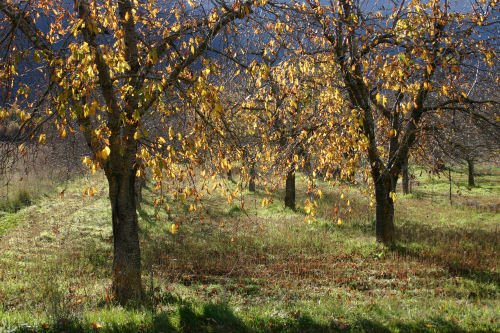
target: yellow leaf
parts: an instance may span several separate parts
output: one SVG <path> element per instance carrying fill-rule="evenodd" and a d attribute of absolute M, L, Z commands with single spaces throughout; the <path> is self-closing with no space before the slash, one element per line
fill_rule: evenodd
<path fill-rule="evenodd" d="M 39 142 L 41 145 L 45 145 L 46 141 L 46 134 L 41 134 L 39 137 Z"/>
<path fill-rule="evenodd" d="M 342 220 L 339 218 L 337 222 L 337 224 L 340 228 L 342 225 Z"/>
<path fill-rule="evenodd" d="M 140 132 L 138 130 L 136 133 L 135 131 L 134 138 L 135 140 L 139 140 L 141 136 Z"/>
<path fill-rule="evenodd" d="M 261 206 L 264 207 L 269 203 L 269 200 L 266 198 L 265 197 L 262 201 Z"/>
<path fill-rule="evenodd" d="M 83 164 L 86 164 L 88 166 L 92 163 L 91 159 L 88 157 L 83 157 L 82 160 Z"/>
<path fill-rule="evenodd" d="M 106 160 L 110 154 L 110 149 L 107 145 L 101 152 L 101 158 L 104 160 Z"/>
<path fill-rule="evenodd" d="M 177 229 L 177 225 L 173 223 L 171 226 L 171 233 L 174 234 L 175 234 Z"/>
<path fill-rule="evenodd" d="M 133 120 L 137 122 L 139 121 L 141 117 L 140 116 L 140 112 L 137 110 L 135 110 L 132 115 Z"/>
<path fill-rule="evenodd" d="M 223 109 L 222 104 L 220 103 L 216 103 L 214 107 L 214 111 L 216 115 L 220 115 L 222 113 Z"/>

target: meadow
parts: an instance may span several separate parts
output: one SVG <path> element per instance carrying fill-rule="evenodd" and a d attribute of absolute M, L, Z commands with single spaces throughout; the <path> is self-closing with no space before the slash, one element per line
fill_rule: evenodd
<path fill-rule="evenodd" d="M 171 203 L 171 211 L 158 210 L 153 203 L 159 194 L 150 181 L 146 185 L 139 214 L 145 299 L 140 303 L 122 307 L 114 303 L 110 296 L 112 252 L 111 216 L 104 175 L 84 175 L 67 182 L 57 182 L 41 191 L 37 187 L 49 182 L 41 181 L 13 188 L 10 200 L 0 204 L 0 331 L 15 332 L 314 332 L 500 332 L 500 214 L 500 168 L 483 166 L 477 168 L 476 187 L 467 189 L 465 170 L 457 169 L 453 172 L 452 204 L 449 200 L 449 185 L 447 175 L 431 175 L 423 168 L 414 169 L 415 178 L 410 195 L 403 195 L 398 188 L 396 204 L 396 224 L 399 241 L 389 249 L 374 240 L 374 211 L 362 185 L 337 183 L 336 187 L 319 182 L 324 197 L 319 200 L 315 222 L 306 223 L 304 209 L 284 209 L 282 188 L 272 192 L 270 204 L 263 206 L 260 202 L 269 196 L 262 186 L 253 194 L 245 190 L 230 205 L 220 194 L 205 198 L 202 212 L 189 212 L 189 204 Z M 306 196 L 305 178 L 297 177 L 297 203 L 302 206 Z M 350 206 L 352 212 L 343 216 L 341 225 L 334 218 L 334 206 L 345 212 Z M 97 190 L 94 196 L 82 195 L 82 189 L 91 186 Z M 172 223 L 180 225 L 175 234 L 171 232 Z M 227 181 L 228 188 L 237 185 Z"/>

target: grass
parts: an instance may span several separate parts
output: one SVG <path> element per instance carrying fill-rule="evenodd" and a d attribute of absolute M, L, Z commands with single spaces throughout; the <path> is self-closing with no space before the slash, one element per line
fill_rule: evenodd
<path fill-rule="evenodd" d="M 92 178 L 81 178 L 69 183 L 62 198 L 58 198 L 59 189 L 52 195 L 37 199 L 34 204 L 3 216 L 0 224 L 0 330 L 19 332 L 48 331 L 159 332 L 181 331 L 192 332 L 337 332 L 341 331 L 392 332 L 483 332 L 500 331 L 499 214 L 460 204 L 461 200 L 476 200 L 489 203 L 499 203 L 500 185 L 498 168 L 489 171 L 478 168 L 477 187 L 469 190 L 461 183 L 466 181 L 466 173 L 454 173 L 455 184 L 460 185 L 461 194 L 454 191 L 453 206 L 448 201 L 448 179 L 417 174 L 418 185 L 408 197 L 398 193 L 396 205 L 396 223 L 399 240 L 393 248 L 385 248 L 374 240 L 373 211 L 361 185 L 337 184 L 336 188 L 320 182 L 324 195 L 317 208 L 316 221 L 308 225 L 302 207 L 294 211 L 284 208 L 281 188 L 271 194 L 272 203 L 262 208 L 261 200 L 270 196 L 261 188 L 254 194 L 245 192 L 230 204 L 220 194 L 205 198 L 202 219 L 199 212 L 189 212 L 185 205 L 170 200 L 171 215 L 160 212 L 158 220 L 153 202 L 158 195 L 151 184 L 143 190 L 144 200 L 140 215 L 143 273 L 147 300 L 137 306 L 126 308 L 115 305 L 109 297 L 112 247 L 110 213 L 105 180 L 102 175 Z M 302 206 L 305 199 L 306 185 L 298 176 L 298 203 Z M 93 185 L 98 191 L 94 197 L 82 196 L 82 188 Z M 340 228 L 335 221 L 334 207 L 338 207 L 343 223 Z M 181 225 L 175 235 L 170 234 L 170 225 L 175 222 Z"/>
<path fill-rule="evenodd" d="M 0 176 L 0 217 L 3 221 L 0 224 L 0 236 L 8 230 L 16 225 L 17 221 L 24 220 L 15 213 L 20 212 L 23 208 L 35 206 L 44 198 L 51 196 L 65 190 L 66 182 L 72 175 L 83 175 L 81 166 L 72 164 L 68 165 L 60 165 L 54 162 L 54 156 L 42 150 L 35 153 L 33 157 L 25 159 L 21 158 L 8 168 L 3 170 L 8 173 Z M 64 157 L 58 156 L 62 164 L 68 161 Z M 24 212 L 19 214 L 24 217 Z M 51 168 L 46 168 L 48 164 Z"/>

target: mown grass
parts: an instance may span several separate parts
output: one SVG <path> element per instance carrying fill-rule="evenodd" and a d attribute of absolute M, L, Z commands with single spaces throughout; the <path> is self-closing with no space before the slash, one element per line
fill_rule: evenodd
<path fill-rule="evenodd" d="M 335 187 L 319 182 L 324 194 L 318 205 L 315 223 L 306 224 L 304 209 L 284 209 L 282 188 L 270 195 L 274 202 L 261 207 L 262 199 L 269 196 L 262 187 L 254 194 L 245 192 L 230 204 L 218 194 L 205 199 L 202 212 L 190 212 L 185 204 L 169 201 L 172 209 L 168 215 L 161 209 L 157 220 L 153 201 L 159 195 L 151 183 L 143 190 L 144 200 L 140 215 L 143 274 L 146 296 L 142 303 L 126 308 L 115 305 L 109 296 L 112 250 L 110 213 L 105 180 L 102 176 L 78 179 L 67 185 L 64 196 L 59 199 L 56 193 L 0 220 L 0 330 L 28 331 L 149 332 L 168 331 L 247 332 L 363 331 L 370 332 L 483 332 L 500 331 L 499 214 L 460 204 L 461 195 L 492 203 L 499 203 L 499 170 L 479 170 L 478 187 L 455 194 L 452 206 L 447 199 L 448 179 L 418 175 L 412 195 L 397 194 L 396 221 L 399 240 L 393 248 L 384 248 L 374 240 L 373 211 L 361 185 L 339 184 Z M 306 184 L 298 177 L 298 203 L 302 206 L 306 196 Z M 99 191 L 94 197 L 82 196 L 82 188 L 93 185 Z M 338 227 L 334 207 L 338 207 L 343 224 Z M 170 232 L 172 222 L 180 225 L 175 235 Z M 457 183 L 461 181 L 463 174 L 456 174 Z"/>

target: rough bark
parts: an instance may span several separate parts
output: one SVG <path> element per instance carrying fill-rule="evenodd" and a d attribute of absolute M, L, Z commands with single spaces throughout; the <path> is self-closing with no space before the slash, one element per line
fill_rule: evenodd
<path fill-rule="evenodd" d="M 409 181 L 408 162 L 408 158 L 404 159 L 402 166 L 402 184 L 403 194 L 405 194 L 405 195 L 410 193 Z"/>
<path fill-rule="evenodd" d="M 475 186 L 474 171 L 474 164 L 473 160 L 469 159 L 468 161 L 467 159 L 468 169 L 468 185 L 469 187 L 473 187 Z"/>
<path fill-rule="evenodd" d="M 136 181 L 135 171 L 132 169 L 125 173 L 115 171 L 107 175 L 109 187 L 109 198 L 111 202 L 112 210 L 112 219 L 114 246 L 114 250 L 112 272 L 113 276 L 112 283 L 113 297 L 122 304 L 126 304 L 130 300 L 139 300 L 142 296 L 141 271 L 141 259 L 138 232 L 138 221 L 136 209 L 135 183 Z"/>
<path fill-rule="evenodd" d="M 287 173 L 286 181 L 285 194 L 285 206 L 290 208 L 294 210 L 295 208 L 295 171 L 296 170 L 292 169 Z"/>
<path fill-rule="evenodd" d="M 142 190 L 146 183 L 146 181 L 144 177 L 137 177 L 135 181 L 135 201 L 136 207 L 139 211 L 141 208 L 142 194 Z"/>
<path fill-rule="evenodd" d="M 384 243 L 386 245 L 392 245 L 395 239 L 394 216 L 394 202 L 390 195 L 395 189 L 395 181 L 388 175 L 379 175 L 375 182 L 376 208 L 376 235 L 377 241 Z"/>

